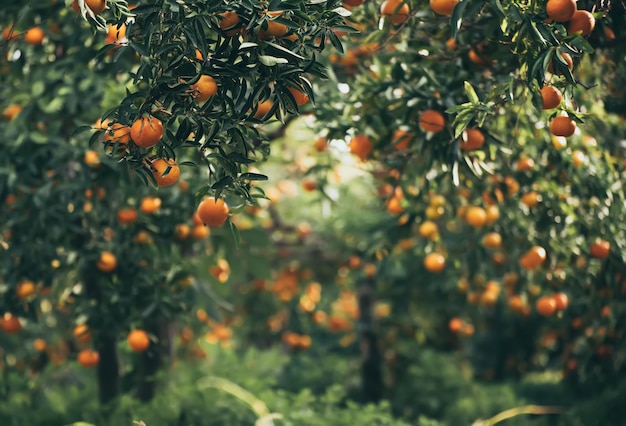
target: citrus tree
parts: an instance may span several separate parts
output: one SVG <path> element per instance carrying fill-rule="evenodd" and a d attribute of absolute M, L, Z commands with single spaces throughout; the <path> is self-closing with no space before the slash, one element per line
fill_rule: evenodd
<path fill-rule="evenodd" d="M 7 141 L 1 167 L 2 225 L 2 296 L 3 360 L 6 367 L 23 369 L 26 362 L 33 362 L 36 371 L 51 361 L 56 364 L 74 356 L 83 367 L 96 367 L 101 401 L 106 403 L 122 392 L 133 390 L 142 400 L 154 396 L 154 377 L 172 351 L 171 338 L 181 318 L 199 304 L 211 313 L 215 325 L 220 322 L 217 303 L 211 301 L 211 283 L 195 280 L 196 254 L 214 253 L 224 232 L 237 239 L 237 232 L 228 215 L 265 194 L 253 191 L 251 183 L 266 176 L 245 172 L 248 165 L 264 158 L 269 146 L 258 126 L 274 117 L 281 119 L 297 112 L 313 96 L 306 76 L 324 76 L 315 54 L 325 48 L 322 40 L 345 12 L 336 1 L 310 4 L 302 1 L 257 3 L 150 1 L 129 6 L 125 1 L 76 1 L 6 6 L 0 14 L 3 31 L 1 71 L 4 116 L 0 126 Z"/>
<path fill-rule="evenodd" d="M 626 204 L 621 178 L 624 172 L 624 137 L 623 92 L 614 90 L 624 71 L 623 6 L 553 1 L 543 2 L 405 2 L 350 2 L 353 22 L 363 35 L 347 36 L 346 55 L 329 54 L 331 84 L 315 86 L 319 101 L 315 110 L 318 147 L 350 152 L 377 182 L 379 204 L 389 216 L 362 228 L 347 243 L 363 261 L 355 263 L 354 284 L 362 292 L 374 287 L 377 299 L 390 302 L 392 314 L 375 329 L 382 338 L 394 382 L 388 393 L 401 399 L 411 385 L 402 381 L 423 344 L 444 349 L 462 349 L 471 360 L 476 374 L 485 379 L 522 378 L 527 372 L 563 369 L 566 378 L 588 390 L 618 380 L 623 369 L 620 331 L 625 243 L 622 219 Z M 334 158 L 309 169 L 309 176 L 327 196 L 334 190 L 329 178 L 339 166 Z M 362 267 L 369 262 L 375 265 L 367 271 Z M 374 275 L 374 283 L 362 279 Z"/>

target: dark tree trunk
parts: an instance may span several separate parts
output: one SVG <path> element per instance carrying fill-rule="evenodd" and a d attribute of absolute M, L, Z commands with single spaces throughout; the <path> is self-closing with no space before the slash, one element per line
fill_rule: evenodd
<path fill-rule="evenodd" d="M 360 344 L 362 359 L 361 371 L 362 391 L 362 397 L 365 402 L 379 402 L 383 396 L 384 386 L 382 368 L 382 358 L 378 344 L 378 339 L 374 329 L 373 310 L 374 299 L 373 294 L 373 284 L 372 280 L 365 280 L 361 284 L 358 290 L 358 302 L 360 317 L 358 322 L 360 331 Z"/>
<path fill-rule="evenodd" d="M 113 400 L 119 395 L 120 391 L 119 361 L 117 351 L 117 340 L 115 337 L 102 334 L 99 334 L 95 343 L 95 346 L 100 356 L 100 361 L 97 366 L 97 372 L 99 399 L 101 405 L 105 405 Z"/>
<path fill-rule="evenodd" d="M 157 337 L 158 342 L 152 344 L 148 350 L 142 353 L 138 367 L 136 397 L 143 402 L 149 402 L 154 398 L 157 388 L 157 380 L 156 375 L 171 355 L 172 348 L 170 334 L 171 329 L 170 325 L 163 321 L 156 321 L 151 324 L 146 324 L 146 331 L 151 334 Z"/>

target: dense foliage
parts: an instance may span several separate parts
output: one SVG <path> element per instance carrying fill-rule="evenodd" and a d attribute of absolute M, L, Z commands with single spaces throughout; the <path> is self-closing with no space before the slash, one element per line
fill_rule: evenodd
<path fill-rule="evenodd" d="M 428 3 L 348 0 L 188 1 L 60 0 L 1 6 L 0 105 L 4 155 L 0 160 L 0 345 L 3 424 L 64 424 L 80 420 L 100 424 L 252 424 L 466 424 L 504 412 L 516 424 L 620 424 L 619 397 L 625 371 L 626 271 L 625 116 L 626 10 L 617 2 L 432 0 Z"/>

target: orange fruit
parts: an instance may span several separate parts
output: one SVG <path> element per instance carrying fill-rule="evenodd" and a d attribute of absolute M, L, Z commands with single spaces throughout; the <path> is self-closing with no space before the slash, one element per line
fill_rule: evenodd
<path fill-rule="evenodd" d="M 218 91 L 218 87 L 216 82 L 214 78 L 208 75 L 202 75 L 197 82 L 191 85 L 190 88 L 192 91 L 192 95 L 195 100 L 199 102 L 203 102 L 216 95 Z"/>
<path fill-rule="evenodd" d="M 386 0 L 381 4 L 380 11 L 381 15 L 389 18 L 393 24 L 397 24 L 396 25 L 404 23 L 409 18 L 410 10 L 409 5 L 401 0 Z"/>
<path fill-rule="evenodd" d="M 24 280 L 18 284 L 17 291 L 16 291 L 18 299 L 25 299 L 35 294 L 36 289 L 35 285 L 32 281 L 28 280 Z"/>
<path fill-rule="evenodd" d="M 288 87 L 288 91 L 291 93 L 294 98 L 296 102 L 297 106 L 302 106 L 309 102 L 309 98 L 307 94 L 302 91 L 297 89 L 293 87 Z"/>
<path fill-rule="evenodd" d="M 525 311 L 526 305 L 526 304 L 521 296 L 517 295 L 513 295 L 509 297 L 508 304 L 509 309 L 515 313 L 517 314 L 521 314 Z"/>
<path fill-rule="evenodd" d="M 187 239 L 190 235 L 191 234 L 191 230 L 190 226 L 184 223 L 180 224 L 177 224 L 175 228 L 175 235 L 176 239 L 181 240 Z"/>
<path fill-rule="evenodd" d="M 131 139 L 130 134 L 130 127 L 124 125 L 120 123 L 115 123 L 106 129 L 104 137 L 105 141 L 112 143 L 119 143 L 120 145 L 124 145 L 128 143 Z"/>
<path fill-rule="evenodd" d="M 315 180 L 313 179 L 306 179 L 302 181 L 302 186 L 305 191 L 310 192 L 315 190 L 316 188 L 317 190 L 317 184 Z"/>
<path fill-rule="evenodd" d="M 468 151 L 475 150 L 480 148 L 484 145 L 485 138 L 482 132 L 478 129 L 467 129 L 463 132 L 462 139 L 460 145 L 461 149 Z"/>
<path fill-rule="evenodd" d="M 2 318 L 2 321 L 0 321 L 0 325 L 5 333 L 10 334 L 19 332 L 22 328 L 21 322 L 18 317 L 14 316 L 10 313 L 6 312 Z"/>
<path fill-rule="evenodd" d="M 598 238 L 592 242 L 590 246 L 590 253 L 592 257 L 599 259 L 605 259 L 609 256 L 611 247 L 609 242 L 600 238 Z"/>
<path fill-rule="evenodd" d="M 115 270 L 117 266 L 117 261 L 116 256 L 112 253 L 108 251 L 105 251 L 100 254 L 99 258 L 96 263 L 98 269 L 103 272 L 111 272 Z"/>
<path fill-rule="evenodd" d="M 155 179 L 159 187 L 167 187 L 175 184 L 178 180 L 180 176 L 180 168 L 177 164 L 173 159 L 167 159 L 159 158 L 152 161 L 151 165 L 154 169 L 152 172 Z"/>
<path fill-rule="evenodd" d="M 456 6 L 459 2 L 459 0 L 430 0 L 430 6 L 433 11 L 437 14 L 447 16 L 451 16 Z"/>
<path fill-rule="evenodd" d="M 371 152 L 373 148 L 373 144 L 368 136 L 364 135 L 356 135 L 350 140 L 349 147 L 351 153 L 358 157 L 361 161 L 365 161 Z"/>
<path fill-rule="evenodd" d="M 456 49 L 457 45 L 457 43 L 455 39 L 451 37 L 451 38 L 448 39 L 445 44 L 447 49 L 450 51 L 454 51 Z"/>
<path fill-rule="evenodd" d="M 307 335 L 301 335 L 299 338 L 298 347 L 303 350 L 307 350 L 311 348 L 312 340 L 311 336 Z"/>
<path fill-rule="evenodd" d="M 108 119 L 102 120 L 102 118 L 98 118 L 94 124 L 93 129 L 100 130 L 105 130 L 109 127 L 109 123 L 110 124 Z"/>
<path fill-rule="evenodd" d="M 497 290 L 485 290 L 480 296 L 480 301 L 481 305 L 489 307 L 491 307 L 495 306 L 499 298 L 500 294 L 500 290 L 499 289 Z"/>
<path fill-rule="evenodd" d="M 592 32 L 595 27 L 595 19 L 593 15 L 589 12 L 585 10 L 577 10 L 573 15 L 569 21 L 568 28 L 568 34 L 573 34 L 579 32 L 583 36 L 587 36 Z"/>
<path fill-rule="evenodd" d="M 117 25 L 113 25 L 109 24 L 108 27 L 107 35 L 105 39 L 105 44 L 115 44 L 120 42 L 126 35 L 126 31 L 127 27 L 125 23 L 119 27 Z"/>
<path fill-rule="evenodd" d="M 87 368 L 91 367 L 95 367 L 99 362 L 100 357 L 98 352 L 94 350 L 90 349 L 84 349 L 78 353 L 77 358 L 78 363 L 82 366 Z"/>
<path fill-rule="evenodd" d="M 394 144 L 394 148 L 399 151 L 407 149 L 409 144 L 413 138 L 413 134 L 412 134 L 405 130 L 401 129 L 394 130 L 392 137 L 392 143 Z"/>
<path fill-rule="evenodd" d="M 465 221 L 471 226 L 478 229 L 482 227 L 486 224 L 487 220 L 487 212 L 483 208 L 476 206 L 471 206 L 466 209 L 465 215 Z"/>
<path fill-rule="evenodd" d="M 227 35 L 231 36 L 235 35 L 238 31 L 232 29 L 240 23 L 240 19 L 235 11 L 227 11 L 219 15 L 221 19 L 218 24 L 221 30 L 226 31 Z"/>
<path fill-rule="evenodd" d="M 258 120 L 264 120 L 271 109 L 272 109 L 273 105 L 273 101 L 268 99 L 268 100 L 263 101 L 258 103 L 258 105 L 253 117 Z"/>
<path fill-rule="evenodd" d="M 468 57 L 472 63 L 482 66 L 488 65 L 491 61 L 487 58 L 489 57 L 484 57 L 477 53 L 476 49 L 472 48 L 473 49 L 470 49 L 468 53 Z"/>
<path fill-rule="evenodd" d="M 615 40 L 616 36 L 614 31 L 611 27 L 607 26 L 605 26 L 603 31 L 604 33 L 605 38 L 610 41 L 611 41 Z"/>
<path fill-rule="evenodd" d="M 575 0 L 548 0 L 546 7 L 546 12 L 549 18 L 556 22 L 565 22 L 569 21 L 577 10 L 577 6 Z"/>
<path fill-rule="evenodd" d="M 259 33 L 259 39 L 263 40 L 267 40 L 273 37 L 282 37 L 286 35 L 288 31 L 288 27 L 286 25 L 276 21 L 268 20 L 267 23 L 267 29 L 260 28 Z"/>
<path fill-rule="evenodd" d="M 560 311 L 564 310 L 567 308 L 569 301 L 567 294 L 560 292 L 553 295 L 553 299 L 555 300 L 556 305 L 556 309 Z"/>
<path fill-rule="evenodd" d="M 85 152 L 84 158 L 84 162 L 89 166 L 93 168 L 96 168 L 100 166 L 99 152 L 93 150 L 89 150 Z"/>
<path fill-rule="evenodd" d="M 217 199 L 210 197 L 201 201 L 196 211 L 203 224 L 212 227 L 221 227 L 226 221 L 229 214 L 229 210 L 228 206 L 223 199 Z"/>
<path fill-rule="evenodd" d="M 194 226 L 204 226 L 204 225 L 196 210 L 194 213 L 192 218 Z"/>
<path fill-rule="evenodd" d="M 357 255 L 353 255 L 349 258 L 348 263 L 349 267 L 353 269 L 356 269 L 361 267 L 362 266 L 362 262 L 361 258 Z"/>
<path fill-rule="evenodd" d="M 130 136 L 134 143 L 141 147 L 148 148 L 157 144 L 163 136 L 164 130 L 162 122 L 158 119 L 151 116 L 137 118 L 130 128 Z"/>
<path fill-rule="evenodd" d="M 208 315 L 204 309 L 198 309 L 196 312 L 196 317 L 199 321 L 204 322 L 208 321 L 209 319 Z"/>
<path fill-rule="evenodd" d="M 398 197 L 394 196 L 387 201 L 386 206 L 386 210 L 391 214 L 400 214 L 404 212 L 404 208 L 401 203 L 402 197 Z"/>
<path fill-rule="evenodd" d="M 144 331 L 139 329 L 135 329 L 129 333 L 128 338 L 127 336 L 127 341 L 131 349 L 135 352 L 143 352 L 148 349 L 150 344 L 150 340 L 148 334 Z"/>
<path fill-rule="evenodd" d="M 550 121 L 549 128 L 551 133 L 556 136 L 568 137 L 574 134 L 577 126 L 575 121 L 566 116 L 556 116 Z"/>
<path fill-rule="evenodd" d="M 119 223 L 122 224 L 128 224 L 132 223 L 136 221 L 138 217 L 138 212 L 133 208 L 122 208 L 117 211 L 117 218 Z"/>
<path fill-rule="evenodd" d="M 160 198 L 151 196 L 147 196 L 142 199 L 140 206 L 140 211 L 145 214 L 152 214 L 156 212 L 161 208 L 162 202 Z"/>
<path fill-rule="evenodd" d="M 38 338 L 34 340 L 33 345 L 34 349 L 38 352 L 44 352 L 46 349 L 47 345 L 45 340 L 40 338 Z"/>
<path fill-rule="evenodd" d="M 436 223 L 428 220 L 420 224 L 418 231 L 419 235 L 423 238 L 428 239 L 435 238 L 438 234 L 438 227 Z"/>
<path fill-rule="evenodd" d="M 317 152 L 322 152 L 326 150 L 327 148 L 327 139 L 323 137 L 319 137 L 315 140 L 314 144 L 314 148 L 315 148 Z"/>
<path fill-rule="evenodd" d="M 86 342 L 90 341 L 92 336 L 88 326 L 86 325 L 88 324 L 79 324 L 74 328 L 73 333 L 74 336 L 77 341 L 82 342 Z"/>
<path fill-rule="evenodd" d="M 193 239 L 199 240 L 206 239 L 210 234 L 210 229 L 202 225 L 195 225 L 191 230 L 191 235 Z"/>
<path fill-rule="evenodd" d="M 554 314 L 557 310 L 557 303 L 553 297 L 549 296 L 541 296 L 536 302 L 535 306 L 538 313 L 543 316 L 550 316 Z"/>
<path fill-rule="evenodd" d="M 45 37 L 44 31 L 39 27 L 33 27 L 26 31 L 24 35 L 24 39 L 26 43 L 33 45 L 41 45 Z"/>
<path fill-rule="evenodd" d="M 454 333 L 459 333 L 462 329 L 464 325 L 464 321 L 461 319 L 457 317 L 450 319 L 448 325 L 449 330 Z"/>
<path fill-rule="evenodd" d="M 437 207 L 441 207 L 446 205 L 446 200 L 445 196 L 438 194 L 433 194 L 429 195 L 429 205 Z"/>
<path fill-rule="evenodd" d="M 434 273 L 438 273 L 442 272 L 445 268 L 446 261 L 444 256 L 439 253 L 431 253 L 425 256 L 423 263 L 427 271 Z"/>
<path fill-rule="evenodd" d="M 2 32 L 2 36 L 5 40 L 9 41 L 17 39 L 16 28 L 15 30 L 14 24 L 8 24 L 8 26 L 4 28 Z"/>
<path fill-rule="evenodd" d="M 522 203 L 529 208 L 535 207 L 541 200 L 541 196 L 536 192 L 535 191 L 531 191 L 522 195 L 521 200 Z"/>
<path fill-rule="evenodd" d="M 502 244 L 502 237 L 499 233 L 495 232 L 490 232 L 483 237 L 482 242 L 483 246 L 489 248 L 497 248 L 501 246 Z"/>
<path fill-rule="evenodd" d="M 523 157 L 519 158 L 515 164 L 515 169 L 518 171 L 529 171 L 535 168 L 535 163 L 533 159 L 528 157 Z"/>
<path fill-rule="evenodd" d="M 586 158 L 585 154 L 581 151 L 580 150 L 576 150 L 572 152 L 572 163 L 575 167 L 579 167 L 585 163 L 586 162 Z"/>
<path fill-rule="evenodd" d="M 8 106 L 3 110 L 2 115 L 6 120 L 11 120 L 15 117 L 22 111 L 22 107 L 21 106 L 16 104 L 13 104 Z"/>
<path fill-rule="evenodd" d="M 541 89 L 542 103 L 542 109 L 552 109 L 557 107 L 561 104 L 562 100 L 562 94 L 558 89 L 553 86 L 545 86 Z"/>
<path fill-rule="evenodd" d="M 422 112 L 419 118 L 419 125 L 422 130 L 433 133 L 437 133 L 443 130 L 445 125 L 445 119 L 443 115 L 439 112 L 435 110 L 426 110 Z"/>
<path fill-rule="evenodd" d="M 103 12 L 106 7 L 106 0 L 85 0 L 85 6 L 91 10 L 96 16 Z M 71 6 L 76 13 L 80 13 L 80 8 L 77 0 L 74 0 Z"/>
<path fill-rule="evenodd" d="M 525 253 L 520 259 L 520 264 L 524 269 L 531 270 L 535 269 L 543 264 L 546 259 L 547 254 L 545 249 L 540 246 L 534 246 Z"/>
<path fill-rule="evenodd" d="M 520 185 L 518 181 L 516 181 L 513 177 L 507 176 L 505 179 L 505 183 L 507 187 L 507 194 L 511 196 L 515 194 L 519 191 Z"/>

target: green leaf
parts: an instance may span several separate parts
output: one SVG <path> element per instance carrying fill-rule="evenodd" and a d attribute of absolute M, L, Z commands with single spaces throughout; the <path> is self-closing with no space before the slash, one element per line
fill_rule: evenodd
<path fill-rule="evenodd" d="M 211 184 L 211 189 L 217 190 L 221 190 L 230 185 L 233 181 L 233 177 L 229 175 L 225 176 L 216 182 L 212 185 Z"/>
<path fill-rule="evenodd" d="M 503 20 L 505 20 L 506 16 L 506 14 L 503 8 L 502 4 L 500 0 L 492 0 L 491 3 L 492 5 L 495 9 L 500 15 Z"/>
<path fill-rule="evenodd" d="M 470 82 L 466 81 L 464 81 L 464 88 L 465 92 L 468 97 L 468 98 L 473 105 L 477 105 L 480 102 L 478 97 L 473 87 Z"/>
<path fill-rule="evenodd" d="M 229 220 L 229 225 L 231 233 L 235 242 L 235 246 L 238 248 L 240 244 L 241 238 L 240 233 L 235 223 Z"/>
<path fill-rule="evenodd" d="M 304 60 L 305 58 L 281 46 L 277 44 L 267 41 L 266 44 L 270 47 L 278 50 L 298 59 Z"/>
<path fill-rule="evenodd" d="M 548 44 L 547 40 L 546 40 L 538 29 L 536 23 L 533 21 L 531 21 L 530 24 L 533 31 L 537 38 L 537 39 L 542 46 L 547 46 Z"/>
<path fill-rule="evenodd" d="M 332 31 L 329 31 L 326 33 L 330 40 L 332 45 L 341 53 L 344 53 L 344 49 L 341 41 L 337 35 Z"/>
<path fill-rule="evenodd" d="M 74 130 L 71 134 L 71 136 L 74 136 L 89 130 L 93 130 L 93 126 L 85 125 L 81 126 L 80 126 Z"/>
<path fill-rule="evenodd" d="M 149 49 L 144 46 L 137 43 L 131 42 L 129 42 L 129 46 L 142 56 L 149 56 Z"/>
<path fill-rule="evenodd" d="M 256 173 L 242 173 L 239 177 L 240 179 L 254 181 L 267 181 L 269 178 L 265 175 L 260 174 Z"/>
<path fill-rule="evenodd" d="M 274 66 L 280 64 L 285 64 L 289 62 L 287 59 L 283 58 L 279 58 L 271 56 L 263 55 L 259 55 L 259 60 L 263 65 L 268 66 Z"/>
<path fill-rule="evenodd" d="M 469 0 L 461 0 L 455 7 L 455 8 L 450 19 L 450 23 L 451 27 L 452 37 L 456 39 L 457 34 L 461 27 L 464 12 L 470 2 Z"/>
<path fill-rule="evenodd" d="M 468 109 L 468 110 L 463 111 L 456 116 L 454 120 L 454 138 L 460 137 L 463 132 L 472 119 L 474 115 L 473 111 Z"/>

